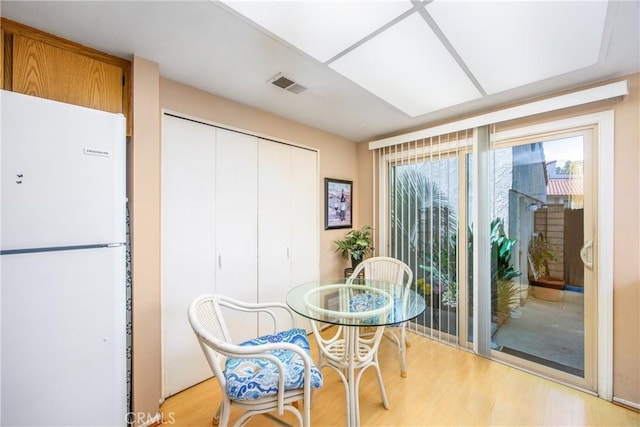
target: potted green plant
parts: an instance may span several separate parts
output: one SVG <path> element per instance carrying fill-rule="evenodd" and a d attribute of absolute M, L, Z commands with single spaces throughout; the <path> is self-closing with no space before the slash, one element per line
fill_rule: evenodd
<path fill-rule="evenodd" d="M 531 270 L 531 274 L 536 281 L 542 277 L 549 277 L 548 262 L 555 260 L 554 247 L 549 241 L 544 239 L 542 233 L 538 233 L 531 238 L 528 247 L 528 259 Z"/>
<path fill-rule="evenodd" d="M 564 280 L 561 278 L 554 278 L 550 276 L 548 262 L 555 259 L 556 247 L 544 238 L 541 232 L 532 237 L 528 246 L 528 254 L 527 254 L 531 272 L 529 279 L 530 285 L 532 285 L 533 295 L 537 298 L 548 301 L 559 301 L 562 295 L 561 292 L 564 288 Z"/>
<path fill-rule="evenodd" d="M 335 240 L 334 243 L 336 246 L 336 253 L 340 253 L 344 259 L 351 259 L 352 268 L 354 268 L 372 251 L 372 228 L 366 225 L 361 228 L 349 231 L 342 240 Z"/>

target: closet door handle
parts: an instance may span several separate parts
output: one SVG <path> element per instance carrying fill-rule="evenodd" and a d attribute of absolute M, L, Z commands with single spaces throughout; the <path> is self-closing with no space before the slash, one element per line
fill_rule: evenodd
<path fill-rule="evenodd" d="M 287 259 L 291 258 L 290 257 L 290 249 L 291 248 L 287 247 L 286 252 Z"/>
<path fill-rule="evenodd" d="M 591 240 L 584 244 L 580 251 L 580 256 L 583 263 L 588 269 L 593 270 L 593 241 Z"/>
<path fill-rule="evenodd" d="M 220 253 L 218 256 L 218 265 L 219 269 L 222 269 L 222 257 Z"/>

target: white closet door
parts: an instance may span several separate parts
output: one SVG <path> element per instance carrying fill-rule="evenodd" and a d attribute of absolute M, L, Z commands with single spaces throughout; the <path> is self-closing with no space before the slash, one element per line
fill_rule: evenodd
<path fill-rule="evenodd" d="M 292 202 L 291 225 L 292 229 L 290 245 L 291 249 L 291 282 L 293 286 L 319 279 L 319 219 L 317 153 L 310 150 L 299 148 L 293 148 L 291 157 L 292 189 Z"/>
<path fill-rule="evenodd" d="M 295 147 L 292 151 L 292 204 L 291 225 L 292 229 L 290 245 L 291 249 L 290 269 L 291 287 L 319 279 L 319 218 L 317 156 L 316 152 Z M 309 322 L 306 318 L 299 317 L 297 321 L 298 326 L 306 329 L 308 333 L 312 333 Z"/>
<path fill-rule="evenodd" d="M 270 141 L 261 140 L 259 147 L 259 276 L 258 295 L 259 301 L 273 301 L 284 302 L 288 291 L 295 285 L 318 279 L 318 253 L 317 188 L 316 152 Z M 299 327 L 309 328 L 307 319 L 299 318 L 297 322 Z M 260 333 L 268 332 L 261 324 Z"/>
<path fill-rule="evenodd" d="M 213 166 L 215 162 L 215 128 L 165 114 L 163 124 L 162 181 L 162 312 L 163 374 L 163 396 L 167 397 L 208 378 L 212 375 L 193 332 L 188 322 L 187 309 L 192 300 L 199 295 L 215 291 L 215 176 Z"/>
<path fill-rule="evenodd" d="M 290 280 L 290 235 L 291 191 L 290 146 L 260 139 L 259 144 L 259 253 L 259 272 L 258 301 L 263 302 L 285 302 L 286 293 L 289 288 Z M 260 329 L 261 334 L 268 333 L 268 324 L 261 322 Z M 290 326 L 284 324 L 282 328 Z"/>
<path fill-rule="evenodd" d="M 217 128 L 216 149 L 216 245 L 217 253 L 216 292 L 246 302 L 257 302 L 257 226 L 258 222 L 257 205 L 257 138 L 249 135 Z M 255 337 L 257 332 L 257 319 L 248 319 L 246 314 L 225 317 L 232 339 L 236 342 Z"/>

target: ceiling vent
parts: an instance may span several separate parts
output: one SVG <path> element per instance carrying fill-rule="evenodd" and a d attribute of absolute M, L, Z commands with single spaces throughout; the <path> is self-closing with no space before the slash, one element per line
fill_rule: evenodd
<path fill-rule="evenodd" d="M 280 73 L 274 77 L 271 81 L 272 84 L 290 92 L 297 94 L 304 92 L 307 88 L 286 77 L 285 77 Z"/>

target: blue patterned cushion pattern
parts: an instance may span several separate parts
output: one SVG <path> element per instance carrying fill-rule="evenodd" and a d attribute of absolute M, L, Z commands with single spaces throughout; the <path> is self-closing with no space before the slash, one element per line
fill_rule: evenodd
<path fill-rule="evenodd" d="M 278 369 L 276 363 L 263 359 L 243 359 L 227 358 L 225 365 L 224 373 L 226 380 L 226 392 L 229 397 L 235 400 L 251 400 L 276 394 L 278 389 Z M 302 388 L 304 379 L 304 364 L 300 356 L 290 351 L 284 350 L 276 350 L 269 352 L 280 360 L 285 367 L 285 390 Z M 271 343 L 279 343 L 284 342 L 298 345 L 310 356 L 310 346 L 305 330 L 296 328 L 270 335 L 266 335 L 243 342 L 240 346 L 252 346 Z M 318 388 L 322 386 L 323 380 L 320 370 L 312 365 L 310 383 L 312 388 Z"/>
<path fill-rule="evenodd" d="M 349 303 L 351 312 L 364 312 L 382 308 L 386 304 L 386 299 L 383 295 L 376 293 L 370 293 L 366 293 L 358 294 L 351 297 Z M 396 296 L 393 296 L 393 306 L 391 310 L 388 314 L 388 321 L 393 322 L 398 314 L 401 313 L 402 305 L 401 299 Z M 375 315 L 368 318 L 361 319 L 363 324 L 374 324 L 379 323 L 379 315 Z M 398 325 L 396 322 L 393 326 Z"/>

